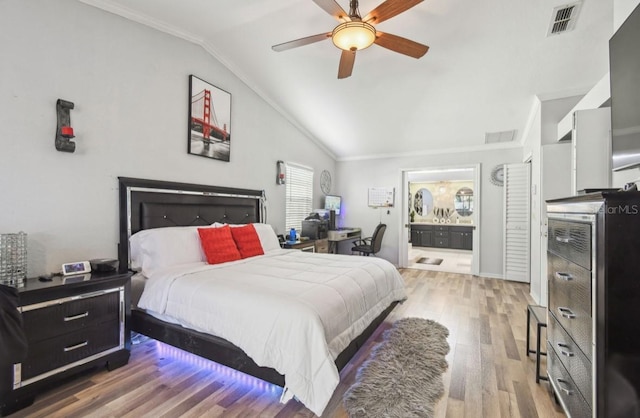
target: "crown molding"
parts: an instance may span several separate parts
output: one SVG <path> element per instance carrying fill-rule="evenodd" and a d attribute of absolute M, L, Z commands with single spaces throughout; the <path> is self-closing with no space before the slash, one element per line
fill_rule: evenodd
<path fill-rule="evenodd" d="M 333 159 L 337 160 L 336 154 L 332 151 L 322 142 L 313 135 L 292 116 L 284 110 L 259 88 L 240 70 L 234 66 L 218 53 L 213 46 L 202 38 L 191 33 L 184 31 L 157 19 L 145 15 L 123 6 L 114 4 L 106 0 L 77 0 L 80 2 L 119 16 L 132 21 L 200 46 L 210 55 L 218 61 L 251 90 L 254 92 L 263 100 L 324 152 Z"/>
<path fill-rule="evenodd" d="M 202 45 L 203 39 L 189 32 L 184 31 L 157 19 L 155 19 L 147 15 L 141 14 L 129 8 L 104 0 L 77 0 L 80 2 L 97 8 L 119 16 L 131 21 L 144 25 L 195 44 Z"/>
<path fill-rule="evenodd" d="M 411 157 L 450 154 L 476 152 L 490 151 L 506 149 L 515 149 L 522 148 L 522 144 L 518 142 L 510 142 L 512 143 L 480 144 L 482 145 L 468 146 L 431 150 L 418 150 L 399 153 L 376 154 L 348 157 L 339 157 L 336 161 L 342 162 L 397 158 L 406 158 Z"/>

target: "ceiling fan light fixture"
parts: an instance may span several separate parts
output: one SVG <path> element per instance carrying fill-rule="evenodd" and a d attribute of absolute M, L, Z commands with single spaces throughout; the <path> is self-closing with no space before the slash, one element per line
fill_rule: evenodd
<path fill-rule="evenodd" d="M 335 27 L 332 33 L 332 40 L 335 46 L 346 51 L 354 51 L 364 49 L 372 45 L 376 38 L 376 30 L 372 25 L 361 21 L 352 21 L 348 22 L 345 22 Z"/>

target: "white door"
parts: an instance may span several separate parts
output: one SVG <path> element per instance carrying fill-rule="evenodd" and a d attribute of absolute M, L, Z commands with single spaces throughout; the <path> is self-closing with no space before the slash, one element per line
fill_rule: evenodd
<path fill-rule="evenodd" d="M 503 265 L 503 276 L 505 280 L 524 282 L 530 282 L 530 164 L 504 164 L 504 216 Z"/>
<path fill-rule="evenodd" d="M 400 230 L 399 239 L 400 237 L 399 249 L 398 268 L 407 268 L 409 264 L 408 260 L 409 254 L 408 244 L 410 231 L 409 226 L 409 219 L 410 205 L 408 197 L 409 195 L 409 190 L 408 171 L 401 171 L 401 188 L 400 198 L 401 204 L 398 206 L 401 208 L 400 225 Z"/>

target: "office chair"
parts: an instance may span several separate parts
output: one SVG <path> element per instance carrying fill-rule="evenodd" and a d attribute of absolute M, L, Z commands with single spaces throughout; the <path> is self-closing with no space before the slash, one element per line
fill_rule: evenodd
<path fill-rule="evenodd" d="M 386 224 L 378 224 L 375 229 L 372 236 L 352 242 L 354 243 L 354 247 L 352 247 L 352 252 L 357 252 L 361 254 L 359 255 L 364 255 L 368 256 L 372 254 L 374 255 L 380 251 L 383 237 L 384 233 L 386 229 Z"/>

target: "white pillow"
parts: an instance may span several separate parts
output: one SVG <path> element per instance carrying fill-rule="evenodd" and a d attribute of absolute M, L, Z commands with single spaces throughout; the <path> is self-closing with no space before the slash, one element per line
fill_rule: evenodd
<path fill-rule="evenodd" d="M 254 223 L 255 228 L 261 243 L 264 253 L 277 249 L 281 249 L 279 241 L 275 232 L 270 224 Z"/>
<path fill-rule="evenodd" d="M 171 227 L 157 228 L 140 231 L 130 237 L 131 258 L 131 267 L 135 270 L 141 268 L 144 275 L 148 277 L 151 272 L 158 269 L 175 265 L 207 261 L 201 247 L 199 235 L 197 229 L 207 226 L 194 226 L 192 227 Z"/>

